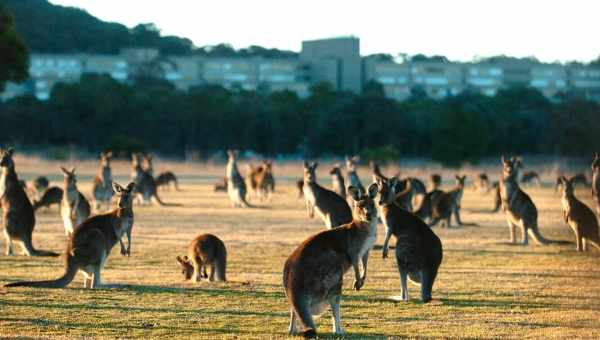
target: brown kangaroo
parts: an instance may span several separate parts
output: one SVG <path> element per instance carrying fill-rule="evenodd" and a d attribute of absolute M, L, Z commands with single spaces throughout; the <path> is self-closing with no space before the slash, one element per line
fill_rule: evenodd
<path fill-rule="evenodd" d="M 413 211 L 415 204 L 419 202 L 415 200 L 419 196 L 423 199 L 427 193 L 425 184 L 417 178 L 411 177 L 405 177 L 407 178 L 397 180 L 392 183 L 396 186 L 395 191 L 397 196 L 396 201 L 400 206 L 408 211 Z M 380 179 L 390 179 L 383 174 L 378 166 L 375 162 L 371 162 L 373 181 L 375 183 Z M 398 178 L 399 174 L 396 174 L 394 177 Z"/>
<path fill-rule="evenodd" d="M 141 154 L 137 153 L 132 153 L 132 166 L 131 179 L 135 184 L 135 193 L 138 198 L 140 198 L 141 203 L 146 204 L 150 204 L 153 198 L 160 206 L 181 206 L 181 204 L 169 203 L 163 202 L 158 195 L 155 181 L 151 173 L 143 169 L 141 163 Z M 146 167 L 152 167 L 151 162 L 152 157 L 148 156 L 146 159 Z"/>
<path fill-rule="evenodd" d="M 58 205 L 60 210 L 60 204 L 62 200 L 63 191 L 60 187 L 53 186 L 46 189 L 39 200 L 34 200 L 32 205 L 35 212 L 42 207 L 49 207 L 54 204 Z"/>
<path fill-rule="evenodd" d="M 376 202 L 382 221 L 386 228 L 386 235 L 383 246 L 383 258 L 387 258 L 390 238 L 394 235 L 397 241 L 395 250 L 398 269 L 400 273 L 401 285 L 401 296 L 404 301 L 409 301 L 407 282 L 407 277 L 416 283 L 421 285 L 421 300 L 428 303 L 431 299 L 432 288 L 443 256 L 442 243 L 432 230 L 418 216 L 399 207 L 394 203 L 396 194 L 393 183 L 384 179 L 379 179 L 377 183 L 379 190 L 379 198 Z"/>
<path fill-rule="evenodd" d="M 598 153 L 595 153 L 594 158 L 591 165 L 592 171 L 592 196 L 596 204 L 596 211 L 599 216 L 600 214 L 600 157 Z"/>
<path fill-rule="evenodd" d="M 110 162 L 112 157 L 112 152 L 101 152 L 100 157 L 100 168 L 93 182 L 92 189 L 93 204 L 94 210 L 98 210 L 101 204 L 105 204 L 108 210 L 110 207 L 113 194 L 112 183 L 112 174 Z"/>
<path fill-rule="evenodd" d="M 261 200 L 269 199 L 275 190 L 275 180 L 273 174 L 271 161 L 263 161 L 263 164 L 259 167 L 259 171 L 253 175 L 256 186 L 256 190 Z"/>
<path fill-rule="evenodd" d="M 14 149 L 10 148 L 6 150 L 0 149 L 0 205 L 3 210 L 3 217 L 1 222 L 6 240 L 6 255 L 13 255 L 13 242 L 17 242 L 21 244 L 24 254 L 31 256 L 58 256 L 58 254 L 50 251 L 41 250 L 37 250 L 33 247 L 32 240 L 32 235 L 35 225 L 35 217 L 33 208 L 24 190 L 19 181 L 15 168 L 15 164 L 12 157 L 14 153 Z"/>
<path fill-rule="evenodd" d="M 216 182 L 214 185 L 214 192 L 227 192 L 227 178 L 225 177 L 220 181 Z"/>
<path fill-rule="evenodd" d="M 456 188 L 448 192 L 443 192 L 436 196 L 431 202 L 432 206 L 431 213 L 432 220 L 430 226 L 434 226 L 441 220 L 445 221 L 444 226 L 450 228 L 451 226 L 451 217 L 454 216 L 458 225 L 477 225 L 473 223 L 463 223 L 460 217 L 461 202 L 465 184 L 466 176 L 460 176 L 456 175 Z"/>
<path fill-rule="evenodd" d="M 75 169 L 68 170 L 62 167 L 60 169 L 64 176 L 63 193 L 61 203 L 61 217 L 62 217 L 65 230 L 67 236 L 73 233 L 75 227 L 79 225 L 89 217 L 91 212 L 90 205 L 86 198 L 79 191 L 77 187 Z"/>
<path fill-rule="evenodd" d="M 195 282 L 200 282 L 202 278 L 207 278 L 211 281 L 226 281 L 226 275 L 227 253 L 224 243 L 217 237 L 211 234 L 201 234 L 190 242 L 188 248 L 188 255 L 183 257 L 177 256 L 176 260 L 179 264 L 186 281 L 191 279 Z M 206 272 L 206 266 L 210 266 L 210 277 Z"/>
<path fill-rule="evenodd" d="M 434 190 L 438 190 L 440 187 L 442 183 L 442 178 L 440 174 L 431 174 L 430 179 L 430 180 L 432 191 Z"/>
<path fill-rule="evenodd" d="M 498 212 L 500 209 L 502 200 L 501 199 L 500 189 L 500 185 L 498 181 L 494 181 L 492 184 L 492 187 L 494 191 L 494 207 L 491 212 L 494 213 Z"/>
<path fill-rule="evenodd" d="M 574 186 L 579 185 L 583 186 L 584 187 L 591 187 L 590 183 L 588 181 L 587 177 L 584 173 L 580 172 L 575 175 L 571 178 L 572 181 Z M 562 175 L 561 175 L 557 177 L 557 178 L 555 186 L 555 192 L 559 191 L 559 189 L 561 189 L 563 177 L 567 177 Z"/>
<path fill-rule="evenodd" d="M 353 186 L 360 190 L 363 194 L 366 191 L 357 173 L 357 168 L 359 160 L 359 156 L 356 155 L 351 157 L 345 157 L 346 167 L 347 172 L 348 186 Z"/>
<path fill-rule="evenodd" d="M 170 183 L 174 183 L 173 184 L 176 191 L 181 191 L 178 184 L 178 180 L 176 176 L 173 172 L 169 171 L 167 171 L 159 174 L 155 179 L 155 183 L 158 188 L 163 187 L 168 190 L 170 189 Z"/>
<path fill-rule="evenodd" d="M 72 282 L 77 272 L 81 271 L 84 275 L 84 288 L 98 288 L 102 286 L 109 287 L 109 285 L 102 285 L 101 278 L 101 272 L 114 245 L 119 242 L 121 246 L 121 255 L 130 255 L 130 237 L 134 217 L 132 208 L 133 188 L 135 183 L 131 183 L 124 189 L 118 183 L 112 183 L 118 197 L 118 205 L 116 209 L 104 214 L 93 216 L 77 227 L 69 239 L 65 256 L 65 273 L 56 280 L 15 282 L 5 285 L 5 287 L 16 287 L 21 286 L 28 287 L 63 288 Z M 125 233 L 128 237 L 128 244 L 126 249 L 121 239 Z"/>
<path fill-rule="evenodd" d="M 505 213 L 510 232 L 510 243 L 516 243 L 516 229 L 518 225 L 521 229 L 522 241 L 523 245 L 528 245 L 528 235 L 532 237 L 536 242 L 542 245 L 546 245 L 550 243 L 565 243 L 562 241 L 551 241 L 544 238 L 539 231 L 538 224 L 538 214 L 536 206 L 528 195 L 520 189 L 517 179 L 518 177 L 518 159 L 514 157 L 507 159 L 502 155 L 501 161 L 503 166 L 502 177 L 500 183 L 500 192 L 502 203 L 502 208 Z"/>
<path fill-rule="evenodd" d="M 304 161 L 304 176 L 303 191 L 307 207 L 308 214 L 310 218 L 314 217 L 315 210 L 324 222 L 327 228 L 333 228 L 352 221 L 352 211 L 345 199 L 344 199 L 334 192 L 320 186 L 316 181 L 316 174 L 315 170 L 319 163 L 310 164 Z"/>
<path fill-rule="evenodd" d="M 486 173 L 479 173 L 475 179 L 473 183 L 473 189 L 482 192 L 488 192 L 489 190 L 490 184 L 488 176 Z"/>
<path fill-rule="evenodd" d="M 597 248 L 600 249 L 600 232 L 596 216 L 592 210 L 582 202 L 575 197 L 574 192 L 574 177 L 569 180 L 564 175 L 561 179 L 562 196 L 561 201 L 563 209 L 563 214 L 565 223 L 569 224 L 575 233 L 576 241 L 576 247 L 577 251 L 586 251 L 588 241 Z"/>
<path fill-rule="evenodd" d="M 344 178 L 341 171 L 340 166 L 336 164 L 330 171 L 330 175 L 332 176 L 332 183 L 333 191 L 335 192 L 343 198 L 346 198 L 346 188 Z"/>
<path fill-rule="evenodd" d="M 344 273 L 351 267 L 354 269 L 354 289 L 358 290 L 365 284 L 369 251 L 373 246 L 377 237 L 377 211 L 373 200 L 377 193 L 377 185 L 373 184 L 368 188 L 368 195 L 361 195 L 359 189 L 351 186 L 347 189 L 355 203 L 354 217 L 353 221 L 347 224 L 315 234 L 302 242 L 286 260 L 283 271 L 283 283 L 286 297 L 291 307 L 290 312 L 290 323 L 289 330 L 290 334 L 296 334 L 299 326 L 305 337 L 316 338 L 316 327 L 312 315 L 318 315 L 324 312 L 328 304 L 331 308 L 334 334 L 343 334 L 340 317 L 340 304 Z"/>

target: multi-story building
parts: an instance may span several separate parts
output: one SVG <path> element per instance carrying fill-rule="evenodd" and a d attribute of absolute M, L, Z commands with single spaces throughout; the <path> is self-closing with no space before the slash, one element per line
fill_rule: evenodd
<path fill-rule="evenodd" d="M 567 71 L 568 75 L 568 91 L 580 94 L 589 99 L 600 102 L 600 66 L 592 67 L 580 65 L 569 66 Z"/>
<path fill-rule="evenodd" d="M 63 55 L 57 54 L 38 54 L 32 56 L 30 62 L 30 87 L 34 96 L 41 100 L 45 100 L 50 97 L 51 91 L 55 84 L 59 82 L 63 82 L 68 83 L 77 82 L 83 72 L 82 55 L 68 54 Z"/>
<path fill-rule="evenodd" d="M 399 101 L 407 99 L 411 94 L 411 90 L 413 85 L 410 66 L 406 63 L 396 63 L 391 60 L 379 60 L 375 58 L 365 58 L 364 63 L 364 78 L 365 82 L 374 81 L 382 85 L 386 96 Z"/>
<path fill-rule="evenodd" d="M 338 37 L 340 38 L 323 39 L 319 40 L 303 41 L 300 56 L 300 61 L 308 66 L 311 82 L 316 83 L 326 81 L 332 84 L 336 90 L 350 91 L 356 93 L 360 93 L 362 89 L 362 62 L 360 54 L 360 43 L 358 38 L 354 37 Z"/>
<path fill-rule="evenodd" d="M 567 92 L 567 75 L 566 68 L 558 64 L 540 64 L 532 66 L 530 76 L 529 86 L 538 90 L 545 96 L 549 98 L 555 98 L 558 94 Z"/>
<path fill-rule="evenodd" d="M 503 85 L 503 69 L 497 65 L 486 63 L 469 63 L 464 65 L 464 76 L 465 88 L 471 91 L 475 91 L 487 96 L 494 96 Z"/>
<path fill-rule="evenodd" d="M 410 66 L 413 82 L 413 86 L 421 87 L 426 92 L 429 97 L 436 99 L 441 99 L 458 94 L 463 91 L 464 86 L 462 72 L 462 66 L 454 63 L 440 62 L 411 62 Z"/>

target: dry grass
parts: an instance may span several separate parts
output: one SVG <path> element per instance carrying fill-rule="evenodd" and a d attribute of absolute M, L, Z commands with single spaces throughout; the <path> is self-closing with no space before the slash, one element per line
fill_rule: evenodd
<path fill-rule="evenodd" d="M 0 293 L 0 336 L 60 337 L 156 337 L 177 338 L 204 337 L 279 338 L 287 336 L 288 308 L 281 286 L 281 272 L 285 259 L 299 242 L 323 228 L 321 221 L 307 219 L 303 202 L 297 200 L 292 180 L 301 174 L 299 167 L 276 168 L 278 179 L 278 192 L 271 202 L 258 209 L 231 209 L 226 195 L 212 192 L 212 184 L 223 172 L 221 168 L 168 164 L 182 176 L 182 192 L 162 192 L 163 200 L 185 204 L 177 208 L 135 207 L 136 218 L 131 258 L 123 257 L 114 251 L 104 271 L 103 280 L 108 283 L 122 283 L 128 286 L 118 289 L 83 290 L 80 276 L 66 289 L 11 289 Z M 388 297 L 399 294 L 399 276 L 393 259 L 382 260 L 380 249 L 371 253 L 368 280 L 360 292 L 351 291 L 351 273 L 347 277 L 342 305 L 342 322 L 349 338 L 387 337 L 514 338 L 600 338 L 600 253 L 596 250 L 583 254 L 574 252 L 575 246 L 514 246 L 503 244 L 509 236 L 503 215 L 486 213 L 492 207 L 492 195 L 480 195 L 467 188 L 463 203 L 463 220 L 480 223 L 480 227 L 465 227 L 453 229 L 434 229 L 444 244 L 444 260 L 433 292 L 434 302 L 424 305 L 418 301 L 418 287 L 410 286 L 411 299 L 409 303 L 391 301 Z M 183 253 L 189 240 L 201 232 L 215 233 L 225 241 L 229 254 L 228 283 L 184 283 L 174 257 Z M 44 279 L 56 277 L 62 270 L 62 261 L 50 258 L 7 257 L 0 255 L 0 283 L 26 279 Z M 548 187 L 527 189 L 539 208 L 541 232 L 548 238 L 574 240 L 573 234 L 562 221 L 559 198 L 550 187 L 548 176 Z M 39 212 L 34 241 L 37 248 L 61 250 L 66 242 L 57 209 Z M 17 159 L 17 168 L 26 178 L 41 173 L 56 173 L 52 180 L 58 180 L 57 164 Z M 96 166 L 94 162 L 80 163 L 81 189 L 86 194 Z M 321 335 L 331 335 L 331 317 L 327 314 L 317 322 Z M 129 172 L 127 163 L 117 163 L 115 169 L 119 182 L 125 182 Z M 323 165 L 320 175 L 321 183 L 330 184 Z M 590 204 L 589 191 L 580 190 L 577 194 Z M 380 226 L 378 245 L 382 242 L 383 230 Z"/>

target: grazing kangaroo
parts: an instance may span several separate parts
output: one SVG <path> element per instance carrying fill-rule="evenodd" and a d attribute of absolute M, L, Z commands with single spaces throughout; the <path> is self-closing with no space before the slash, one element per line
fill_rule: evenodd
<path fill-rule="evenodd" d="M 6 150 L 0 149 L 0 205 L 3 209 L 3 213 L 1 222 L 6 240 L 6 255 L 13 255 L 13 242 L 17 242 L 21 244 L 24 254 L 30 256 L 58 256 L 58 254 L 50 251 L 41 250 L 37 250 L 33 247 L 32 240 L 32 235 L 35 225 L 35 216 L 33 208 L 24 190 L 19 181 L 15 168 L 15 164 L 12 157 L 14 153 L 14 149 L 10 148 Z"/>
<path fill-rule="evenodd" d="M 365 189 L 361 182 L 356 169 L 360 158 L 356 155 L 350 158 L 346 156 L 345 158 L 347 175 L 348 182 L 348 186 L 353 186 L 360 190 L 363 194 L 365 191 Z"/>
<path fill-rule="evenodd" d="M 138 153 L 132 153 L 132 167 L 131 178 L 135 185 L 135 193 L 142 203 L 150 204 L 153 198 L 160 206 L 181 206 L 181 204 L 169 203 L 163 202 L 157 194 L 157 188 L 153 176 L 142 168 L 141 163 L 141 155 Z M 151 166 L 151 156 L 149 165 Z"/>
<path fill-rule="evenodd" d="M 176 191 L 180 191 L 180 189 L 178 185 L 178 180 L 176 176 L 173 172 L 169 171 L 168 171 L 160 173 L 156 178 L 155 181 L 156 185 L 158 188 L 163 187 L 168 190 L 170 189 L 170 183 L 173 183 Z"/>
<path fill-rule="evenodd" d="M 85 197 L 78 191 L 76 178 L 75 169 L 68 170 L 63 167 L 59 167 L 64 176 L 63 192 L 60 209 L 66 234 L 67 236 L 73 233 L 75 227 L 79 225 L 89 217 L 91 212 L 90 205 Z"/>
<path fill-rule="evenodd" d="M 131 231 L 134 219 L 132 204 L 134 183 L 130 183 L 126 188 L 122 188 L 119 184 L 112 182 L 118 198 L 118 204 L 116 209 L 107 213 L 91 217 L 77 227 L 69 239 L 65 256 L 65 272 L 61 277 L 55 280 L 15 282 L 5 285 L 5 287 L 16 287 L 21 286 L 28 287 L 63 288 L 72 282 L 77 272 L 81 271 L 84 275 L 84 288 L 98 288 L 102 287 L 101 272 L 114 245 L 119 241 L 122 255 L 130 255 L 131 245 Z M 123 234 L 128 236 L 128 244 L 126 249 L 122 240 Z"/>
<path fill-rule="evenodd" d="M 330 175 L 332 176 L 332 183 L 333 191 L 335 192 L 343 198 L 346 198 L 346 188 L 344 178 L 341 171 L 340 166 L 336 164 L 330 171 Z"/>
<path fill-rule="evenodd" d="M 187 281 L 191 279 L 195 282 L 200 282 L 202 278 L 208 278 L 210 282 L 215 281 L 226 281 L 226 275 L 227 253 L 224 243 L 217 237 L 211 234 L 201 234 L 190 242 L 188 248 L 188 255 L 183 257 L 177 256 L 176 259 L 182 269 L 182 273 Z M 206 272 L 206 266 L 210 266 L 210 277 Z"/>
<path fill-rule="evenodd" d="M 304 174 L 303 191 L 307 207 L 308 214 L 310 218 L 314 217 L 315 210 L 324 222 L 326 227 L 330 229 L 352 221 L 352 211 L 345 199 L 334 192 L 320 186 L 316 181 L 316 170 L 318 163 L 309 164 L 308 162 L 304 162 Z M 355 188 L 360 191 L 361 189 Z"/>
<path fill-rule="evenodd" d="M 63 191 L 60 187 L 53 186 L 46 189 L 39 200 L 34 200 L 32 205 L 35 212 L 41 207 L 45 207 L 49 208 L 51 205 L 56 204 L 60 207 L 61 201 L 62 201 Z"/>
<path fill-rule="evenodd" d="M 244 179 L 240 174 L 237 165 L 238 151 L 228 150 L 228 162 L 226 170 L 227 184 L 227 191 L 231 201 L 233 207 L 250 207 L 246 199 L 247 189 Z"/>
<path fill-rule="evenodd" d="M 546 245 L 550 243 L 565 243 L 561 241 L 553 241 L 545 239 L 539 231 L 538 222 L 538 212 L 536 206 L 528 195 L 521 190 L 517 181 L 518 176 L 519 160 L 514 157 L 507 159 L 502 155 L 501 160 L 503 166 L 502 177 L 500 183 L 500 192 L 502 203 L 502 208 L 505 213 L 510 232 L 510 243 L 516 243 L 516 229 L 518 225 L 521 229 L 522 245 L 528 245 L 528 235 L 532 237 L 536 242 L 542 245 Z"/>
<path fill-rule="evenodd" d="M 431 227 L 435 226 L 440 220 L 445 221 L 444 226 L 448 228 L 451 227 L 451 218 L 453 214 L 458 225 L 477 225 L 472 223 L 463 223 L 460 217 L 461 202 L 465 184 L 466 176 L 460 176 L 456 175 L 456 188 L 448 192 L 443 192 L 436 196 L 431 202 L 432 206 L 431 211 L 432 220 L 430 224 Z"/>
<path fill-rule="evenodd" d="M 386 228 L 386 235 L 383 246 L 383 258 L 388 258 L 389 240 L 393 234 L 396 238 L 396 259 L 401 281 L 401 296 L 404 302 L 409 300 L 407 278 L 416 283 L 421 283 L 421 298 L 423 302 L 431 301 L 432 288 L 443 256 L 442 243 L 432 230 L 418 216 L 399 207 L 395 203 L 395 195 L 394 185 L 390 180 L 379 179 L 377 183 L 379 190 L 379 197 L 376 202 L 382 221 Z"/>
<path fill-rule="evenodd" d="M 440 187 L 442 183 L 442 178 L 440 174 L 433 174 L 430 176 L 430 180 L 432 191 L 434 190 L 438 190 Z"/>
<path fill-rule="evenodd" d="M 598 215 L 600 215 L 600 157 L 598 153 L 595 153 L 593 161 L 591 166 L 593 175 L 592 176 L 592 196 L 596 204 L 596 210 Z"/>
<path fill-rule="evenodd" d="M 565 176 L 561 177 L 562 186 L 562 196 L 561 201 L 563 209 L 563 214 L 565 223 L 569 224 L 575 233 L 576 241 L 576 247 L 577 251 L 586 251 L 588 241 L 597 248 L 600 249 L 600 232 L 596 216 L 592 210 L 582 202 L 575 197 L 574 192 L 574 177 L 569 180 Z"/>
<path fill-rule="evenodd" d="M 98 210 L 101 204 L 104 203 L 109 209 L 110 207 L 113 194 L 112 181 L 112 175 L 110 162 L 112 157 L 112 152 L 101 152 L 100 157 L 100 167 L 98 173 L 94 179 L 92 187 L 92 193 L 94 210 Z"/>
<path fill-rule="evenodd" d="M 360 190 L 352 186 L 347 189 L 354 201 L 354 219 L 350 223 L 318 233 L 310 237 L 300 244 L 288 258 L 285 263 L 283 271 L 283 283 L 286 297 L 291 306 L 289 334 L 297 334 L 299 324 L 305 337 L 316 338 L 316 327 L 312 315 L 318 315 L 324 312 L 328 304 L 331 308 L 334 334 L 343 334 L 340 317 L 340 304 L 344 273 L 351 267 L 354 269 L 354 289 L 360 290 L 364 284 L 366 279 L 369 252 L 377 239 L 377 210 L 373 200 L 377 193 L 377 184 L 372 184 L 368 189 L 368 193 L 361 195 Z"/>

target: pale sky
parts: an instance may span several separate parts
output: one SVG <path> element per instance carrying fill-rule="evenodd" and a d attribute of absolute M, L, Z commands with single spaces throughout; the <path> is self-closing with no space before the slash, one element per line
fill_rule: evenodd
<path fill-rule="evenodd" d="M 140 23 L 154 22 L 165 35 L 175 35 L 189 38 L 198 46 L 229 43 L 238 48 L 254 45 L 299 51 L 303 40 L 345 35 L 354 35 L 361 38 L 361 55 L 381 52 L 396 55 L 401 52 L 411 54 L 444 55 L 452 60 L 466 61 L 478 56 L 488 56 L 502 54 L 519 57 L 534 56 L 545 62 L 574 60 L 587 61 L 597 58 L 600 54 L 600 1 L 592 0 L 470 0 L 412 0 L 374 0 L 368 1 L 312 0 L 296 1 L 274 0 L 213 0 L 50 0 L 55 4 L 78 7 L 103 20 L 118 22 L 130 27 Z"/>

